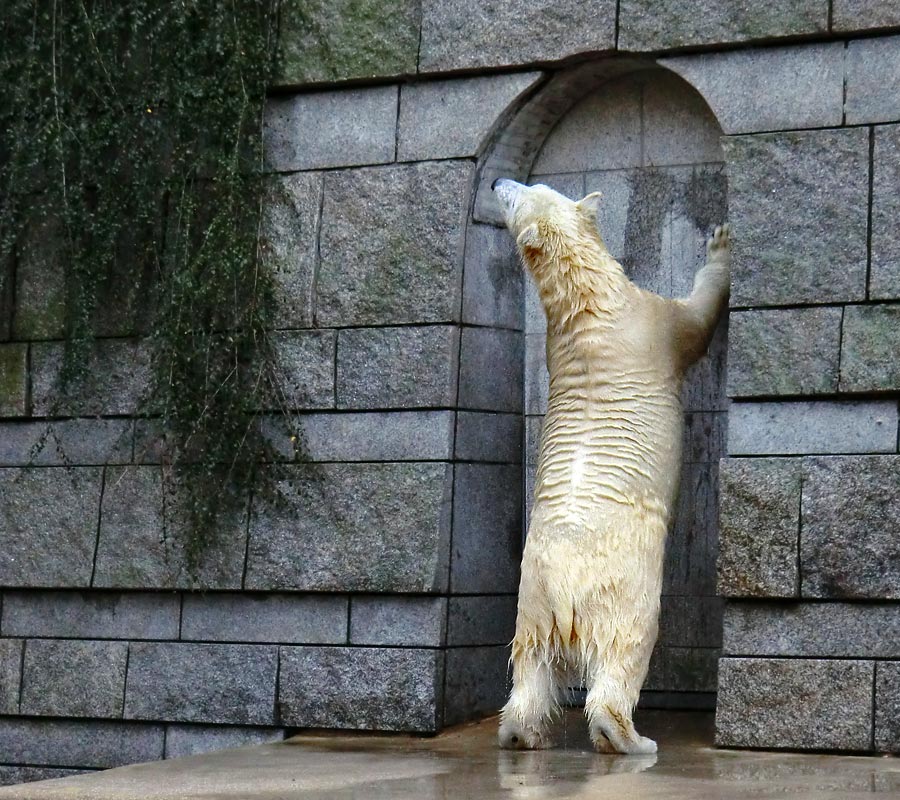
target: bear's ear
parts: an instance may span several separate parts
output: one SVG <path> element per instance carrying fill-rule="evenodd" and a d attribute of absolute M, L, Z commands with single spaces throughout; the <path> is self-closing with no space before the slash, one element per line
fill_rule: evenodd
<path fill-rule="evenodd" d="M 534 250 L 538 250 L 542 249 L 543 239 L 536 223 L 532 223 L 522 230 L 515 241 L 520 250 L 524 251 L 529 249 Z"/>
<path fill-rule="evenodd" d="M 587 195 L 581 200 L 577 204 L 580 210 L 592 221 L 596 221 L 596 217 L 599 209 L 602 196 L 602 192 L 594 192 Z"/>

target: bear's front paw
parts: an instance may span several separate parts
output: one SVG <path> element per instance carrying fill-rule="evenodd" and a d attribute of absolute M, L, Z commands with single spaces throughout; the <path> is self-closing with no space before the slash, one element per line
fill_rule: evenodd
<path fill-rule="evenodd" d="M 708 239 L 707 246 L 707 252 L 710 259 L 727 257 L 730 252 L 731 244 L 731 232 L 729 224 L 724 224 L 715 228 L 712 236 Z"/>
<path fill-rule="evenodd" d="M 524 726 L 510 720 L 505 720 L 500 727 L 498 737 L 500 747 L 509 750 L 534 750 L 551 748 L 552 744 L 543 733 L 532 728 Z"/>

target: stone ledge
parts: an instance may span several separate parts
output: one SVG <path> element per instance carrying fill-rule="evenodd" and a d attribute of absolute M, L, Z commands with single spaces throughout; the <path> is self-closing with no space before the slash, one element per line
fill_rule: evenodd
<path fill-rule="evenodd" d="M 420 0 L 328 0 L 289 0 L 282 4 L 279 45 L 281 72 L 274 85 L 280 86 L 363 78 L 383 77 L 415 73 L 421 23 Z"/>
<path fill-rule="evenodd" d="M 512 2 L 496 0 L 474 4 L 461 0 L 424 0 L 419 65 L 419 72 L 439 72 L 467 68 L 506 66 L 556 60 L 579 53 L 612 50 L 615 45 L 616 6 L 614 0 L 600 0 L 589 5 L 573 0 L 559 0 L 552 7 L 516 0 Z"/>
<path fill-rule="evenodd" d="M 661 3 L 656 0 L 622 0 L 619 10 L 619 24 L 618 47 L 625 51 L 648 51 L 690 46 L 772 39 L 778 37 L 825 33 L 828 28 L 828 6 L 820 0 L 778 0 L 764 4 L 750 3 L 736 3 L 731 0 L 667 0 Z"/>

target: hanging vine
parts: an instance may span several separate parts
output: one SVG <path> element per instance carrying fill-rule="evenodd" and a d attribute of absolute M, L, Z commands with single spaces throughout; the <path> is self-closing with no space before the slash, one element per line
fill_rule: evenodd
<path fill-rule="evenodd" d="M 159 426 L 166 493 L 177 495 L 191 570 L 212 541 L 222 517 L 244 506 L 249 491 L 265 491 L 266 473 L 258 467 L 271 456 L 259 422 L 260 410 L 278 404 L 279 384 L 267 335 L 273 319 L 274 287 L 264 256 L 263 207 L 267 185 L 262 172 L 262 117 L 266 88 L 274 74 L 279 0 L 6 0 L 1 22 L 4 45 L 0 55 L 0 297 L 9 290 L 35 242 L 48 255 L 43 266 L 55 275 L 62 297 L 56 321 L 66 345 L 58 389 L 59 407 L 90 390 L 96 336 L 139 332 L 150 349 L 154 380 L 141 408 Z"/>

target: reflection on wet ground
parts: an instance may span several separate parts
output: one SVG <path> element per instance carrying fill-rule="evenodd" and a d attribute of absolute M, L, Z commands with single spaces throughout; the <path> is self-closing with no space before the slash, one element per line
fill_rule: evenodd
<path fill-rule="evenodd" d="M 576 711 L 569 711 L 558 728 L 558 749 L 538 752 L 506 752 L 496 749 L 497 718 L 460 726 L 434 738 L 367 735 L 301 735 L 285 742 L 122 768 L 101 773 L 0 789 L 0 799 L 137 800 L 168 800 L 194 798 L 209 800 L 302 798 L 312 800 L 532 800 L 580 798 L 587 800 L 706 800 L 710 798 L 734 800 L 838 798 L 848 800 L 876 795 L 900 798 L 900 759 L 893 758 L 718 750 L 712 747 L 712 715 L 693 712 L 642 712 L 635 717 L 640 731 L 658 741 L 661 752 L 653 756 L 610 756 L 591 752 L 582 716 Z"/>

